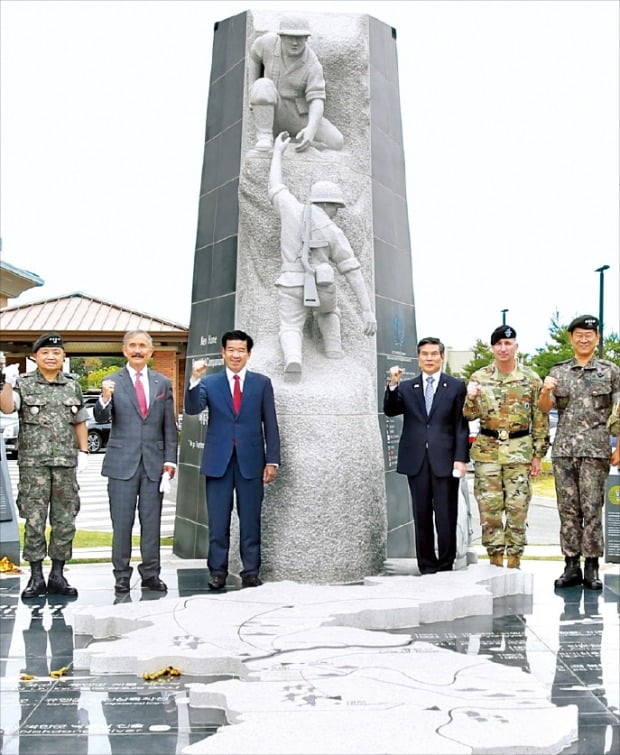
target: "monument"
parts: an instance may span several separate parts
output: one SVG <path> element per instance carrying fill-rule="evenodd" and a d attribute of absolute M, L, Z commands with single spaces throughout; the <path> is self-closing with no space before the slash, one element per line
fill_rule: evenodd
<path fill-rule="evenodd" d="M 414 373 L 417 362 L 410 245 L 407 214 L 395 29 L 367 15 L 307 14 L 249 10 L 215 25 L 195 259 L 188 355 L 188 375 L 192 359 L 206 359 L 210 370 L 221 370 L 220 334 L 235 327 L 252 334 L 255 344 L 248 367 L 271 377 L 282 438 L 282 463 L 276 481 L 267 487 L 263 504 L 261 577 L 319 583 L 349 583 L 380 572 L 386 559 L 413 555 L 413 529 L 407 485 L 393 470 L 401 418 L 386 421 L 381 412 L 385 377 L 395 362 Z M 174 554 L 187 558 L 206 558 L 208 542 L 203 478 L 199 475 L 205 416 L 185 416 L 182 429 L 174 543 Z"/>

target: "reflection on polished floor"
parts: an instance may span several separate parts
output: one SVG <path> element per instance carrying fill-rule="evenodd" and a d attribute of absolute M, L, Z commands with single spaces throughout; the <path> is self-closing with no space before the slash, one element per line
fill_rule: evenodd
<path fill-rule="evenodd" d="M 0 578 L 1 614 L 0 634 L 2 701 L 2 753 L 117 755 L 174 755 L 214 734 L 226 721 L 222 710 L 188 706 L 187 676 L 169 677 L 154 683 L 130 674 L 91 675 L 72 669 L 74 650 L 96 641 L 85 635 L 73 634 L 73 616 L 78 609 L 149 600 L 160 600 L 163 609 L 180 597 L 207 594 L 207 570 L 197 563 L 172 558 L 166 562 L 161 576 L 170 588 L 167 595 L 139 590 L 139 577 L 130 594 L 115 599 L 110 568 L 107 564 L 70 564 L 66 575 L 79 592 L 78 600 L 70 601 L 54 596 L 26 602 L 19 597 L 29 575 L 5 575 Z M 465 655 L 485 656 L 500 666 L 518 668 L 544 685 L 549 700 L 556 706 L 578 706 L 578 738 L 562 751 L 571 755 L 617 755 L 620 751 L 619 597 L 620 579 L 617 566 L 609 565 L 603 570 L 604 590 L 598 593 L 577 588 L 554 592 L 553 580 L 562 569 L 559 561 L 525 561 L 522 568 L 534 575 L 534 595 L 516 595 L 494 600 L 493 616 L 479 616 L 399 630 L 417 641 Z M 501 740 L 501 727 L 490 721 L 497 732 L 497 753 L 504 752 L 510 744 Z M 216 681 L 214 677 L 205 678 L 191 677 L 191 683 Z M 312 741 L 303 752 L 312 753 Z"/>

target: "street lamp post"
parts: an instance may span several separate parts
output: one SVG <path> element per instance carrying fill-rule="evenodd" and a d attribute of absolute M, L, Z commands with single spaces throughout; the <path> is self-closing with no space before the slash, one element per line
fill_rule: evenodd
<path fill-rule="evenodd" d="M 604 272 L 609 269 L 610 265 L 603 265 L 594 271 L 599 273 L 599 338 L 600 336 L 598 352 L 599 350 L 599 358 L 603 358 L 604 348 L 603 340 L 604 322 Z"/>
<path fill-rule="evenodd" d="M 506 309 L 502 309 L 501 311 L 502 317 L 502 325 L 505 325 L 506 323 L 506 313 L 510 310 Z"/>

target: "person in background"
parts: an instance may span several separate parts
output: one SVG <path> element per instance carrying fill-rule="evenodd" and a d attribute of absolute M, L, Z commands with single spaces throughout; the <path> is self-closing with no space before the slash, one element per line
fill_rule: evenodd
<path fill-rule="evenodd" d="M 88 413 L 84 407 L 81 387 L 75 379 L 61 370 L 66 357 L 62 336 L 54 331 L 38 337 L 32 346 L 33 358 L 37 366 L 33 372 L 16 377 L 14 387 L 1 376 L 0 409 L 3 413 L 19 412 L 18 455 L 19 479 L 17 505 L 20 516 L 25 518 L 23 557 L 30 564 L 31 576 L 21 598 L 29 599 L 42 596 L 46 593 L 77 597 L 77 589 L 70 585 L 63 573 L 65 563 L 72 558 L 72 547 L 76 529 L 75 519 L 80 508 L 79 489 L 75 473 L 84 471 L 88 464 L 87 426 Z M 47 583 L 43 574 L 43 562 L 48 554 L 53 563 Z M 45 539 L 48 515 L 50 526 L 49 544 Z"/>
<path fill-rule="evenodd" d="M 111 429 L 101 473 L 108 478 L 108 493 L 113 532 L 112 561 L 116 593 L 130 592 L 132 532 L 137 507 L 140 524 L 140 546 L 142 562 L 138 566 L 142 589 L 166 592 L 168 587 L 161 579 L 160 542 L 162 502 L 165 484 L 174 477 L 176 471 L 178 436 L 171 380 L 161 374 L 147 368 L 147 363 L 153 353 L 152 337 L 142 329 L 126 332 L 123 341 L 123 353 L 127 361 L 126 366 L 103 381 L 100 397 L 92 410 L 96 421 L 102 423 L 111 422 Z"/>
<path fill-rule="evenodd" d="M 537 407 L 542 381 L 532 369 L 518 363 L 517 356 L 518 345 L 514 328 L 503 324 L 493 331 L 489 340 L 495 361 L 471 374 L 463 412 L 467 420 L 480 419 L 480 429 L 471 449 L 471 456 L 474 462 L 474 493 L 478 504 L 482 531 L 482 545 L 486 547 L 492 565 L 503 566 L 506 553 L 508 568 L 519 568 L 526 540 L 527 515 L 532 493 L 530 476 L 537 476 L 541 470 L 541 461 L 549 446 L 549 429 L 548 416 Z"/>
<path fill-rule="evenodd" d="M 598 319 L 591 315 L 580 315 L 567 326 L 574 354 L 572 358 L 553 366 L 544 381 L 539 403 L 541 410 L 548 412 L 555 406 L 558 412 L 558 423 L 552 450 L 552 459 L 560 523 L 560 544 L 565 560 L 564 573 L 555 580 L 555 588 L 562 588 L 583 584 L 588 589 L 599 590 L 603 587 L 599 575 L 599 559 L 604 553 L 602 515 L 606 482 L 610 464 L 619 464 L 618 448 L 612 455 L 608 434 L 620 435 L 620 369 L 613 363 L 596 357 L 599 340 Z M 583 574 L 580 562 L 582 555 L 585 559 Z"/>
<path fill-rule="evenodd" d="M 206 479 L 206 493 L 209 533 L 209 548 L 207 564 L 210 572 L 209 589 L 219 590 L 225 587 L 228 571 L 231 515 L 235 496 L 240 526 L 240 553 L 243 566 L 241 574 L 243 587 L 255 587 L 262 584 L 259 574 L 261 563 L 261 515 L 264 487 L 275 479 L 280 461 L 280 439 L 272 383 L 268 377 L 246 369 L 253 346 L 252 337 L 239 329 L 223 333 L 221 341 L 225 370 L 206 376 L 207 364 L 201 359 L 193 362 L 190 380 L 185 393 L 185 411 L 192 416 L 208 409 L 208 420 L 201 470 Z"/>
<path fill-rule="evenodd" d="M 390 367 L 390 379 L 384 395 L 384 412 L 386 416 L 404 415 L 403 428 L 399 444 L 397 471 L 407 475 L 411 495 L 415 530 L 416 553 L 420 574 L 427 574 L 452 570 L 457 548 L 457 528 L 459 480 L 465 476 L 469 459 L 468 425 L 463 415 L 466 387 L 464 382 L 441 371 L 445 348 L 438 338 L 428 337 L 420 340 L 417 347 L 421 373 L 412 379 L 401 382 L 403 371 L 399 366 Z M 437 555 L 435 549 L 435 530 L 437 534 Z"/>

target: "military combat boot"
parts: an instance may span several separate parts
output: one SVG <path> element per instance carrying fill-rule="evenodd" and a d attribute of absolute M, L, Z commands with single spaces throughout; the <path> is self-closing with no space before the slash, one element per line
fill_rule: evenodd
<path fill-rule="evenodd" d="M 21 597 L 27 599 L 38 597 L 46 594 L 47 589 L 42 569 L 42 561 L 35 562 L 31 562 L 31 576 L 27 585 L 23 591 Z"/>
<path fill-rule="evenodd" d="M 509 554 L 507 558 L 507 568 L 520 569 L 520 556 L 516 555 L 511 555 Z"/>
<path fill-rule="evenodd" d="M 559 578 L 555 580 L 554 585 L 557 588 L 562 588 L 580 585 L 583 583 L 583 578 L 580 563 L 580 556 L 571 557 L 567 556 L 565 559 L 565 568 L 563 573 Z"/>
<path fill-rule="evenodd" d="M 602 582 L 599 577 L 599 566 L 597 557 L 589 557 L 585 559 L 583 583 L 586 588 L 593 590 L 602 590 Z"/>
<path fill-rule="evenodd" d="M 490 564 L 496 566 L 503 568 L 503 561 L 504 557 L 502 552 L 489 552 L 489 558 Z"/>
<path fill-rule="evenodd" d="M 73 597 L 77 597 L 78 593 L 74 587 L 70 586 L 63 574 L 63 570 L 65 562 L 60 560 L 52 560 L 52 569 L 48 578 L 47 591 L 50 594 L 55 594 Z"/>

